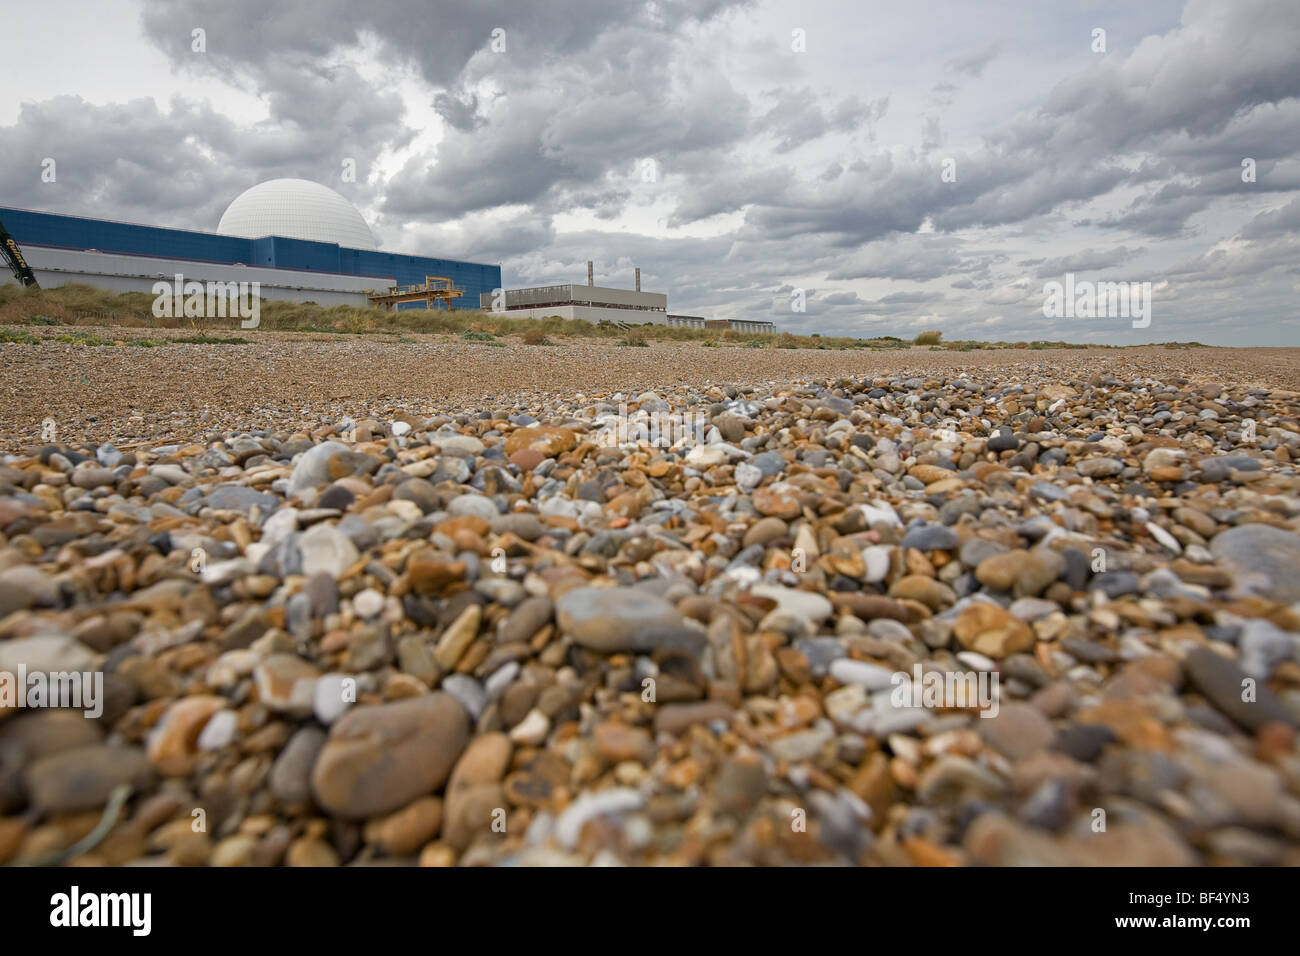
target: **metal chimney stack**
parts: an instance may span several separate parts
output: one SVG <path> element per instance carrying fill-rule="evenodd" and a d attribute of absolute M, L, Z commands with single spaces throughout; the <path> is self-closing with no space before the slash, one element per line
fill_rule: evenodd
<path fill-rule="evenodd" d="M 588 260 L 587 265 L 587 283 L 589 287 L 594 286 L 594 265 L 592 260 Z"/>
<path fill-rule="evenodd" d="M 641 291 L 641 271 L 639 267 L 635 268 L 635 289 L 638 293 Z"/>

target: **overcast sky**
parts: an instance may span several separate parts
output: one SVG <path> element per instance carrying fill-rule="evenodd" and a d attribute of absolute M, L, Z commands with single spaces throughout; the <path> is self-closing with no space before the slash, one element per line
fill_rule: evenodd
<path fill-rule="evenodd" d="M 6 29 L 0 39 L 0 204 L 213 231 L 226 205 L 245 188 L 272 177 L 314 178 L 356 202 L 384 249 L 502 263 L 506 286 L 585 280 L 585 260 L 595 259 L 598 284 L 629 286 L 639 265 L 645 289 L 668 293 L 670 312 L 771 319 L 783 330 L 867 336 L 942 329 L 947 338 L 1050 339 L 1119 344 L 1174 340 L 1237 345 L 1300 345 L 1300 3 L 1295 0 L 1000 0 L 660 0 L 648 3 L 613 0 L 148 0 L 4 0 Z M 1152 283 L 1151 326 L 1135 330 L 1129 318 L 1044 318 L 1044 283 L 1076 279 Z M 56 182 L 41 182 L 43 159 L 56 160 Z"/>

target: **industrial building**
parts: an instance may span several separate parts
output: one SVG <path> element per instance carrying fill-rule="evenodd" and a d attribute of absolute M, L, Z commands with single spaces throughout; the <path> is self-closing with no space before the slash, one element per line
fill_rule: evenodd
<path fill-rule="evenodd" d="M 708 319 L 697 316 L 669 315 L 667 311 L 667 294 L 641 291 L 640 268 L 635 269 L 634 288 L 630 290 L 594 285 L 594 263 L 589 260 L 587 285 L 566 284 L 497 291 L 480 295 L 480 307 L 485 311 L 507 313 L 510 317 L 527 318 L 559 317 L 566 319 L 580 319 L 595 323 L 605 321 L 622 325 L 653 324 L 699 328 L 735 329 L 739 331 L 775 333 L 774 323 L 749 320 Z"/>
<path fill-rule="evenodd" d="M 731 330 L 748 333 L 774 334 L 776 330 L 773 322 L 760 320 L 740 319 L 711 319 L 701 316 L 671 314 L 667 315 L 667 325 L 685 327 L 703 330 Z"/>
<path fill-rule="evenodd" d="M 770 321 L 742 319 L 727 320 L 729 328 L 739 332 L 748 333 L 775 334 L 776 330 L 774 323 Z"/>
<path fill-rule="evenodd" d="M 0 281 L 17 281 L 46 288 L 82 283 L 118 292 L 153 292 L 160 281 L 180 289 L 179 275 L 185 283 L 257 283 L 260 299 L 385 308 L 477 308 L 521 318 L 557 317 L 623 325 L 649 324 L 773 334 L 774 323 L 754 320 L 731 320 L 667 314 L 667 294 L 642 291 L 639 267 L 631 290 L 594 285 L 594 264 L 588 261 L 587 285 L 568 284 L 504 290 L 501 266 L 380 251 L 362 214 L 347 199 L 321 184 L 299 179 L 277 179 L 250 187 L 229 205 L 214 232 L 167 228 L 0 206 L 0 248 L 15 278 L 0 272 Z"/>
<path fill-rule="evenodd" d="M 156 227 L 0 206 L 0 220 L 43 289 L 79 282 L 120 292 L 151 292 L 158 281 L 172 282 L 178 273 L 188 282 L 259 282 L 261 299 L 368 307 L 374 294 L 430 284 L 427 277 L 444 278 L 463 295 L 442 297 L 438 303 L 454 308 L 475 308 L 481 294 L 502 287 L 501 266 L 380 251 L 361 215 L 349 201 L 327 187 L 304 180 L 275 180 L 254 186 L 230 204 L 215 233 Z M 11 281 L 6 273 L 0 273 L 0 281 Z"/>
<path fill-rule="evenodd" d="M 567 284 L 507 290 L 498 298 L 487 292 L 480 297 L 481 308 L 486 311 L 507 313 L 511 318 L 539 318 L 555 316 L 567 319 L 583 319 L 594 323 L 604 321 L 627 324 L 666 324 L 666 295 L 605 287 Z"/>
<path fill-rule="evenodd" d="M 480 296 L 480 307 L 485 311 L 508 313 L 510 317 L 537 318 L 556 316 L 567 319 L 582 319 L 593 323 L 607 321 L 622 324 L 667 324 L 667 294 L 643 292 L 640 287 L 640 270 L 636 269 L 635 288 L 631 290 L 606 287 L 594 285 L 593 263 L 588 261 L 588 281 L 586 285 L 568 284 L 504 290 L 497 294 L 487 293 Z"/>

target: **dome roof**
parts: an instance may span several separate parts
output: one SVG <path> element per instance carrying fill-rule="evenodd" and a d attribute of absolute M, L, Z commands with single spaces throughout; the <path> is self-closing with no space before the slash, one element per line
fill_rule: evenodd
<path fill-rule="evenodd" d="M 377 245 L 365 220 L 353 204 L 334 190 L 313 181 L 286 178 L 267 181 L 251 187 L 234 199 L 223 214 L 217 228 L 219 234 L 249 238 L 276 236 L 335 243 L 348 248 L 376 251 Z"/>

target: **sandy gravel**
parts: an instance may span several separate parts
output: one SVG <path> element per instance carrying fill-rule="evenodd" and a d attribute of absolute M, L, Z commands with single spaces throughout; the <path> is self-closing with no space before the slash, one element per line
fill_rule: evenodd
<path fill-rule="evenodd" d="M 781 383 L 904 372 L 947 377 L 969 369 L 1006 368 L 1009 380 L 1061 368 L 1074 375 L 1148 376 L 1300 390 L 1300 349 L 1128 349 L 950 352 L 922 350 L 865 352 L 758 349 L 672 344 L 634 348 L 572 340 L 551 346 L 481 345 L 437 336 L 410 336 L 406 342 L 374 335 L 309 335 L 273 332 L 234 332 L 250 345 L 80 346 L 53 341 L 53 329 L 41 345 L 0 344 L 0 437 L 9 452 L 39 439 L 43 420 L 53 418 L 60 441 L 132 441 L 191 438 L 213 429 L 300 426 L 347 416 L 382 416 L 405 410 L 429 414 L 463 408 L 491 408 L 521 400 L 566 394 L 609 395 L 677 385 Z M 179 337 L 188 333 L 129 329 L 80 329 L 114 339 Z"/>
<path fill-rule="evenodd" d="M 0 674 L 22 675 L 23 696 L 0 700 L 0 865 L 559 865 L 1300 866 L 1300 404 L 1294 351 L 1099 351 L 881 354 L 576 344 L 555 348 L 271 337 L 243 346 L 6 346 L 6 426 L 31 433 L 40 414 L 58 415 L 62 433 L 32 453 L 0 458 Z M 98 702 L 31 694 L 50 673 L 102 678 Z M 699 432 L 658 431 L 676 409 L 708 421 Z"/>

